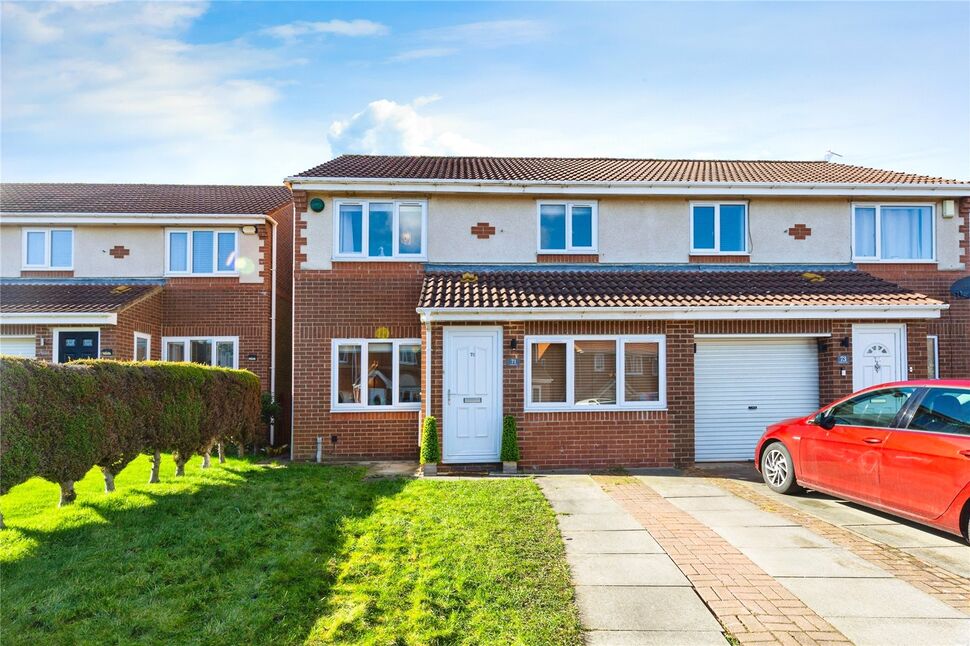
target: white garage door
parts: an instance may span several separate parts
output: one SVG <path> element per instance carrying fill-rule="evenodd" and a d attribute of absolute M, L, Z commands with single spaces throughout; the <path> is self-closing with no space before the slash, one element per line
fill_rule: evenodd
<path fill-rule="evenodd" d="M 21 336 L 15 337 L 12 336 L 8 337 L 0 337 L 0 354 L 11 355 L 28 358 L 35 358 L 35 337 L 31 336 Z"/>
<path fill-rule="evenodd" d="M 696 461 L 752 460 L 755 446 L 766 426 L 784 419 L 810 413 L 819 407 L 817 341 L 813 338 L 750 339 L 698 339 L 695 360 L 695 457 Z"/>

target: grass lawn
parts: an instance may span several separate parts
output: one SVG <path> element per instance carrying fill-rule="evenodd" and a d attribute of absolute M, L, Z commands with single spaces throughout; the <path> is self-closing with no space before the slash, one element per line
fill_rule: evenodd
<path fill-rule="evenodd" d="M 142 456 L 118 476 L 115 494 L 103 494 L 100 472 L 93 471 L 77 485 L 78 503 L 58 510 L 58 486 L 35 478 L 0 497 L 0 507 L 9 528 L 0 532 L 0 629 L 4 645 L 87 643 L 110 644 L 161 643 L 578 644 L 582 641 L 563 551 L 551 510 L 531 480 L 366 480 L 361 468 L 303 465 L 267 466 L 234 459 L 203 472 L 194 458 L 183 478 L 175 479 L 172 459 L 164 460 L 161 484 L 148 485 L 149 461 Z"/>

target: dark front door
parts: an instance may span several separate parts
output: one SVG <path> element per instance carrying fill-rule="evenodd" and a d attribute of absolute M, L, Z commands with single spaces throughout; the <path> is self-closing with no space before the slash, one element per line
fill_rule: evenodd
<path fill-rule="evenodd" d="M 93 359 L 98 357 L 99 331 L 59 331 L 58 336 L 58 363 L 64 363 L 78 359 Z"/>

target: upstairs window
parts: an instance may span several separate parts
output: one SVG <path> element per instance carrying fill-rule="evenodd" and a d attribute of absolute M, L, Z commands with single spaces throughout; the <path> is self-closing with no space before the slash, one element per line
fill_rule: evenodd
<path fill-rule="evenodd" d="M 709 254 L 742 255 L 748 253 L 748 243 L 747 204 L 735 202 L 727 203 L 702 203 L 696 202 L 691 204 L 691 254 Z"/>
<path fill-rule="evenodd" d="M 340 200 L 335 203 L 335 224 L 334 257 L 338 259 L 423 259 L 426 254 L 426 204 L 422 202 L 365 200 L 358 201 Z"/>
<path fill-rule="evenodd" d="M 205 230 L 177 231 L 173 230 L 167 232 L 167 272 L 171 274 L 191 274 L 202 275 L 235 273 L 237 253 L 237 233 L 233 231 Z"/>
<path fill-rule="evenodd" d="M 538 202 L 538 252 L 543 253 L 595 253 L 597 245 L 597 204 L 593 202 Z"/>
<path fill-rule="evenodd" d="M 861 261 L 927 262 L 934 260 L 934 211 L 932 205 L 901 205 L 855 204 L 853 208 L 853 259 Z"/>
<path fill-rule="evenodd" d="M 69 270 L 73 268 L 73 229 L 24 229 L 23 234 L 23 269 L 42 269 Z"/>

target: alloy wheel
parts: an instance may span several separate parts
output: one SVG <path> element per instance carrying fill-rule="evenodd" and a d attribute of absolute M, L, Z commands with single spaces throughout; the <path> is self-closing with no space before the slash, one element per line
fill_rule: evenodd
<path fill-rule="evenodd" d="M 787 458 L 781 450 L 771 447 L 765 456 L 763 465 L 764 475 L 771 485 L 777 487 L 781 487 L 787 479 L 790 470 Z"/>

